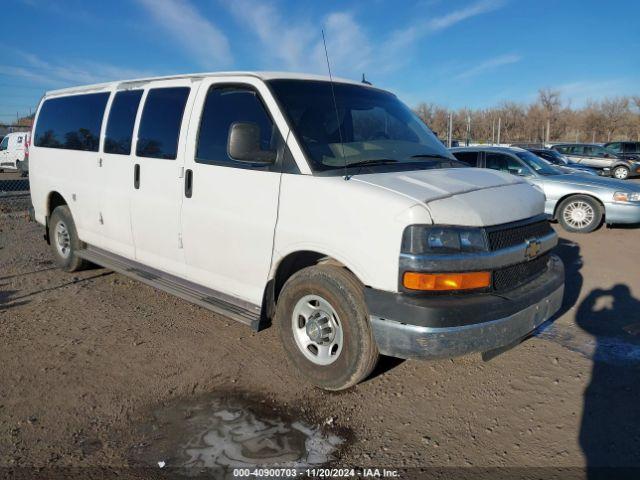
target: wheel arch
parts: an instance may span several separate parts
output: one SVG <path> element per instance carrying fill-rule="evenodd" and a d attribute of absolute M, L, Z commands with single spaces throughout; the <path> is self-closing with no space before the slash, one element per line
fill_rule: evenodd
<path fill-rule="evenodd" d="M 261 319 L 260 323 L 263 325 L 268 324 L 273 317 L 279 295 L 284 285 L 289 278 L 300 270 L 314 265 L 323 264 L 329 264 L 344 268 L 350 272 L 361 281 L 352 269 L 339 260 L 332 256 L 315 250 L 299 250 L 291 252 L 280 258 L 272 270 L 272 275 L 267 283 L 263 297 L 263 302 L 261 312 Z"/>
<path fill-rule="evenodd" d="M 69 205 L 65 198 L 57 191 L 51 191 L 47 196 L 46 202 L 45 221 L 45 239 L 48 245 L 50 243 L 49 228 L 49 220 L 53 211 L 58 207 L 65 205 Z"/>

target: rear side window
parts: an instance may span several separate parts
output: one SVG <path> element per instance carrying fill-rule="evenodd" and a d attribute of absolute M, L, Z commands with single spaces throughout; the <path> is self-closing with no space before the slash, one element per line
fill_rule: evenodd
<path fill-rule="evenodd" d="M 515 173 L 522 169 L 523 169 L 523 165 L 517 160 L 507 155 L 502 154 L 498 153 L 486 152 L 486 167 L 490 169 L 497 170 L 509 173 Z"/>
<path fill-rule="evenodd" d="M 640 144 L 636 143 L 625 143 L 624 146 L 624 152 L 627 153 L 640 153 Z"/>
<path fill-rule="evenodd" d="M 176 159 L 180 129 L 186 103 L 190 89 L 185 87 L 164 88 L 150 89 L 147 95 L 140 124 L 136 152 L 136 156 L 172 160 Z"/>
<path fill-rule="evenodd" d="M 109 92 L 47 99 L 43 104 L 39 114 L 35 132 L 35 146 L 42 147 L 98 152 L 99 138 L 105 107 L 109 96 Z"/>
<path fill-rule="evenodd" d="M 453 152 L 453 155 L 460 161 L 472 167 L 476 167 L 478 163 L 478 152 Z"/>
<path fill-rule="evenodd" d="M 132 90 L 128 91 L 121 91 L 116 94 L 111 106 L 108 119 L 104 149 L 105 153 L 128 155 L 131 153 L 131 147 L 134 124 L 139 104 L 143 91 L 141 90 Z"/>
<path fill-rule="evenodd" d="M 277 139 L 274 133 L 274 126 L 256 92 L 247 87 L 212 87 L 208 93 L 204 104 L 199 133 L 196 155 L 196 162 L 208 164 L 230 164 L 236 166 L 247 166 L 231 158 L 227 152 L 227 147 L 229 131 L 232 124 L 238 122 L 246 122 L 256 124 L 260 130 L 260 149 L 264 151 L 274 150 Z"/>

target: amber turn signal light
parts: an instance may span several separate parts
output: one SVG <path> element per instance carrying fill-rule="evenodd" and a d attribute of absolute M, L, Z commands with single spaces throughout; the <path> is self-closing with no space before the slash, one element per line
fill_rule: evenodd
<path fill-rule="evenodd" d="M 489 287 L 491 283 L 491 272 L 448 273 L 440 273 L 436 274 L 415 272 L 406 272 L 403 276 L 403 284 L 405 288 L 413 290 L 432 291 L 447 291 L 476 289 Z"/>

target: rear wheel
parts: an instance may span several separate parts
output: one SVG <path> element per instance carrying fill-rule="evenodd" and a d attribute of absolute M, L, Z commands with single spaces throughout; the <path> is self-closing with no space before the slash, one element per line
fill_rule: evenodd
<path fill-rule="evenodd" d="M 623 180 L 628 178 L 630 173 L 629 169 L 623 166 L 619 166 L 614 168 L 612 175 L 617 179 Z"/>
<path fill-rule="evenodd" d="M 49 221 L 49 236 L 51 249 L 55 260 L 59 267 L 68 272 L 72 272 L 86 268 L 89 263 L 77 256 L 77 251 L 83 248 L 83 244 L 78 237 L 74 221 L 68 206 L 64 205 L 55 208 Z"/>
<path fill-rule="evenodd" d="M 371 329 L 364 300 L 362 284 L 346 269 L 335 266 L 321 265 L 303 269 L 292 276 L 285 284 L 278 298 L 275 319 L 283 345 L 292 366 L 307 380 L 316 386 L 328 390 L 343 390 L 353 386 L 366 378 L 376 365 L 379 354 Z"/>
<path fill-rule="evenodd" d="M 603 215 L 602 207 L 596 200 L 591 197 L 583 195 L 575 195 L 564 200 L 558 208 L 558 220 L 564 229 L 570 232 L 583 233 L 588 233 L 593 231 L 599 227 L 602 221 Z"/>

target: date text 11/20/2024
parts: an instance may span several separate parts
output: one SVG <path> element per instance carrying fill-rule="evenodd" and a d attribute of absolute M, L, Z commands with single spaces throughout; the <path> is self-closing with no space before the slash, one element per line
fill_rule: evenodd
<path fill-rule="evenodd" d="M 256 468 L 252 469 L 248 468 L 233 469 L 233 476 L 236 478 L 265 478 L 263 477 L 272 478 L 294 478 L 298 476 L 303 476 L 306 478 L 399 478 L 399 473 L 397 470 L 381 468 L 313 468 L 299 470 L 294 468 Z"/>

